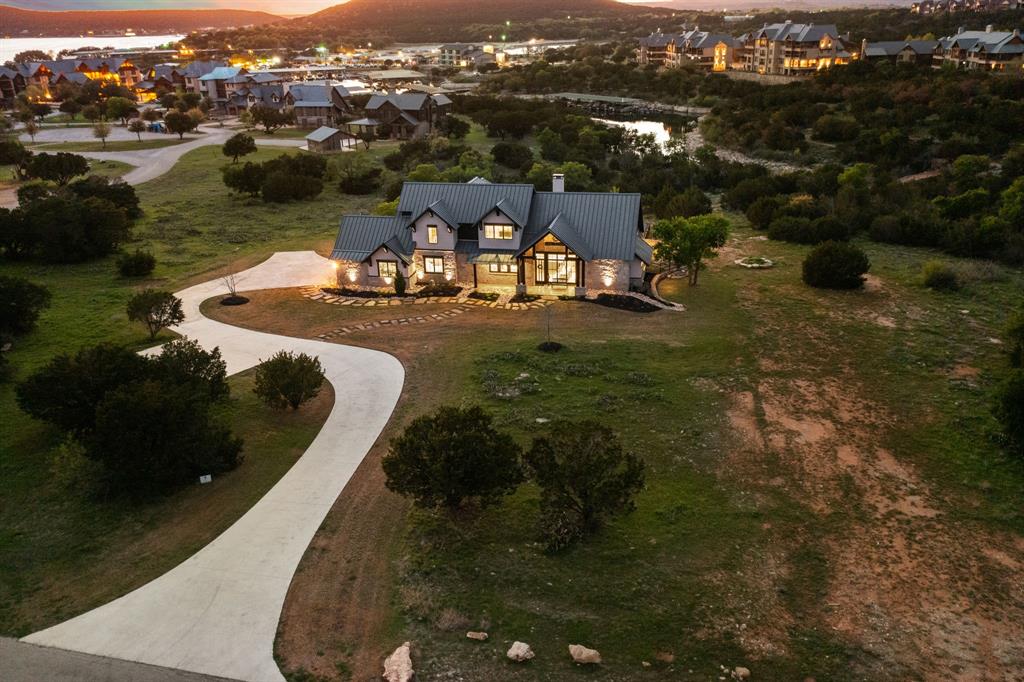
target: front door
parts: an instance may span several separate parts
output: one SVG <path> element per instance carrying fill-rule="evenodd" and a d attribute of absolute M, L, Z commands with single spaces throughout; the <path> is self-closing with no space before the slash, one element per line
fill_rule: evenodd
<path fill-rule="evenodd" d="M 564 254 L 548 253 L 536 253 L 536 284 L 560 284 L 565 285 L 576 284 L 577 278 L 577 262 L 575 257 Z"/>

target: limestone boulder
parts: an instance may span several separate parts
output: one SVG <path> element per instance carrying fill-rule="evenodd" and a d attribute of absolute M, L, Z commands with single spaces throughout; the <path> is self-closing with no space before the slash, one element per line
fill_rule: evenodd
<path fill-rule="evenodd" d="M 578 664 L 597 664 L 601 663 L 601 656 L 598 651 L 578 644 L 571 644 L 568 648 L 573 661 Z"/>
<path fill-rule="evenodd" d="M 532 659 L 535 655 L 531 647 L 527 644 L 522 642 L 515 641 L 507 652 L 507 657 L 511 660 L 517 662 L 523 662 Z"/>
<path fill-rule="evenodd" d="M 411 648 L 409 642 L 405 642 L 392 653 L 384 662 L 384 671 L 382 677 L 389 682 L 411 682 L 415 679 L 415 675 L 411 658 Z"/>
<path fill-rule="evenodd" d="M 466 633 L 467 638 L 479 641 L 486 641 L 488 638 L 488 633 L 480 631 L 470 631 Z"/>

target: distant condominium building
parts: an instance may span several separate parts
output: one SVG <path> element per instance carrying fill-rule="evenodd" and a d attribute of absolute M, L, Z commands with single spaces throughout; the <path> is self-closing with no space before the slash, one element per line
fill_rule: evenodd
<path fill-rule="evenodd" d="M 703 31 L 696 27 L 688 30 L 684 28 L 683 32 L 675 34 L 654 33 L 640 40 L 639 55 L 640 63 L 667 66 L 695 65 L 711 71 L 724 71 L 731 66 L 736 40 L 732 35 Z"/>
<path fill-rule="evenodd" d="M 797 24 L 787 20 L 783 23 L 768 24 L 739 38 L 740 45 L 736 51 L 736 63 L 741 70 L 762 74 L 791 75 L 805 75 L 836 65 L 848 63 L 852 57 L 834 24 Z"/>
<path fill-rule="evenodd" d="M 955 35 L 940 38 L 933 56 L 933 66 L 940 67 L 950 65 L 963 69 L 982 70 L 1021 74 L 1024 70 L 1024 41 L 1018 28 L 1011 31 L 995 31 L 993 26 L 989 24 L 984 31 L 967 31 L 961 27 Z"/>

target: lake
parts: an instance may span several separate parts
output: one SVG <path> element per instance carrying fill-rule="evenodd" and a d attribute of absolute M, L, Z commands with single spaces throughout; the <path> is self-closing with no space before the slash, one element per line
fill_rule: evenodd
<path fill-rule="evenodd" d="M 616 120 L 604 118 L 594 118 L 595 121 L 611 126 L 622 127 L 639 134 L 646 134 L 653 135 L 656 142 L 662 147 L 672 139 L 680 137 L 686 129 L 686 119 L 682 117 L 670 117 L 663 121 L 647 120 Z"/>
<path fill-rule="evenodd" d="M 0 38 L 0 64 L 12 60 L 15 55 L 26 50 L 40 50 L 50 53 L 55 57 L 60 50 L 75 49 L 86 46 L 111 47 L 118 49 L 133 48 L 154 47 L 183 39 L 184 35 L 144 35 L 142 36 L 79 36 L 57 37 L 7 38 Z"/>

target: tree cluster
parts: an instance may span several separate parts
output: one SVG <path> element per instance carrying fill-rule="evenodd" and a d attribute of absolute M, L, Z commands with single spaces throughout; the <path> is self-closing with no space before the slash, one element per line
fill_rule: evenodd
<path fill-rule="evenodd" d="M 253 197 L 260 196 L 265 202 L 283 203 L 313 199 L 322 192 L 324 178 L 327 171 L 327 161 L 322 157 L 309 154 L 296 153 L 291 155 L 286 154 L 262 163 L 247 162 L 242 165 L 232 165 L 222 168 L 222 175 L 225 185 L 236 192 L 248 194 Z"/>
<path fill-rule="evenodd" d="M 73 355 L 59 355 L 15 388 L 19 407 L 31 416 L 51 424 L 80 447 L 83 455 L 97 465 L 98 470 L 94 484 L 98 492 L 141 499 L 163 494 L 195 480 L 197 476 L 231 470 L 239 464 L 242 444 L 216 417 L 214 407 L 228 398 L 225 366 L 218 351 L 206 352 L 193 341 L 182 339 L 167 344 L 160 355 L 143 356 L 119 346 L 104 344 L 81 350 Z"/>
<path fill-rule="evenodd" d="M 537 437 L 525 452 L 511 436 L 495 427 L 491 416 L 478 407 L 459 408 L 446 406 L 412 421 L 402 434 L 394 439 L 382 463 L 388 489 L 411 498 L 422 508 L 443 508 L 452 514 L 470 504 L 482 507 L 494 505 L 529 478 L 540 488 L 540 531 L 549 549 L 559 550 L 598 530 L 610 517 L 632 511 L 635 496 L 644 485 L 644 464 L 638 457 L 624 450 L 616 434 L 602 424 L 591 422 L 554 424 L 549 435 Z"/>

